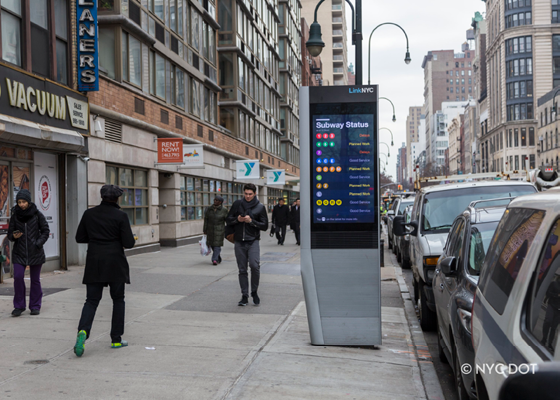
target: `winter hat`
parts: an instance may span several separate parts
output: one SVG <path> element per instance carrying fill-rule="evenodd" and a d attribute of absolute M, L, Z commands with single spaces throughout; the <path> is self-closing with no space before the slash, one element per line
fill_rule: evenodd
<path fill-rule="evenodd" d="M 218 200 L 218 201 L 222 202 L 224 201 L 223 197 L 222 197 L 218 195 L 216 195 L 214 199 L 214 200 Z"/>
<path fill-rule="evenodd" d="M 31 203 L 32 199 L 31 200 L 31 195 L 30 191 L 26 189 L 23 189 L 19 191 L 16 196 L 16 201 L 20 199 L 27 201 L 29 203 Z"/>
<path fill-rule="evenodd" d="M 100 194 L 101 192 L 101 196 L 104 200 L 105 198 L 112 199 L 116 199 L 122 195 L 123 193 L 123 189 L 115 185 L 104 185 L 101 189 Z"/>

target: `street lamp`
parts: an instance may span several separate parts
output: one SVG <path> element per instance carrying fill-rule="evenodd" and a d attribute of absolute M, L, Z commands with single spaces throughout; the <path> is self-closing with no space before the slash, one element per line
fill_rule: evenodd
<path fill-rule="evenodd" d="M 394 105 L 391 100 L 385 97 L 381 97 L 378 99 L 384 99 L 390 102 L 392 106 L 393 110 L 393 114 L 392 121 L 395 122 L 396 122 L 395 109 Z"/>
<path fill-rule="evenodd" d="M 386 128 L 382 127 L 384 128 L 379 128 L 379 130 L 383 130 L 384 129 L 389 131 L 391 135 L 392 140 L 391 141 L 391 146 L 394 146 L 394 143 L 392 131 L 390 129 Z"/>
<path fill-rule="evenodd" d="M 388 150 L 388 156 L 390 159 L 390 150 L 389 145 L 384 142 L 380 142 L 380 144 L 383 144 L 387 146 Z"/>
<path fill-rule="evenodd" d="M 379 154 L 385 156 L 386 158 L 386 165 L 388 165 L 388 156 L 384 153 L 380 152 Z"/>
<path fill-rule="evenodd" d="M 558 111 L 557 107 L 557 103 L 555 99 L 557 95 L 560 91 L 560 89 L 558 89 L 555 93 L 553 97 L 553 105 L 552 110 L 557 116 Z M 556 116 L 555 117 L 556 119 Z"/>
<path fill-rule="evenodd" d="M 355 0 L 355 11 L 350 0 L 345 0 L 351 7 L 353 16 L 352 17 L 352 44 L 356 46 L 355 53 L 356 77 L 356 85 L 362 85 L 363 80 L 362 67 L 362 0 Z M 306 43 L 306 46 L 311 56 L 315 57 L 321 54 L 322 50 L 325 45 L 321 37 L 321 29 L 320 25 L 317 21 L 317 13 L 320 6 L 326 0 L 320 0 L 315 9 L 314 14 L 314 21 L 311 25 L 309 33 L 309 39 Z M 355 28 L 354 25 L 354 19 L 355 21 Z"/>
<path fill-rule="evenodd" d="M 404 60 L 407 65 L 410 64 L 411 60 L 409 50 L 409 42 L 408 37 L 404 29 L 399 25 L 395 23 L 390 22 L 386 22 L 379 25 L 374 28 L 371 33 L 369 38 L 368 53 L 368 84 L 370 84 L 370 76 L 371 54 L 371 40 L 372 36 L 376 29 L 384 25 L 392 25 L 396 26 L 402 30 L 405 36 L 407 44 L 406 47 L 405 59 Z"/>

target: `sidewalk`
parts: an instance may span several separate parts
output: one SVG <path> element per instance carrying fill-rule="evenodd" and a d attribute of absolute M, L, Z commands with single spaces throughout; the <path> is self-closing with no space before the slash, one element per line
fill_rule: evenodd
<path fill-rule="evenodd" d="M 81 283 L 83 268 L 75 267 L 61 274 L 43 274 L 42 281 L 45 296 L 40 316 L 31 317 L 28 310 L 19 318 L 12 318 L 11 279 L 0 287 L 0 397 L 14 399 L 53 399 L 70 398 L 93 399 L 387 399 L 443 399 L 439 385 L 431 381 L 430 368 L 435 376 L 427 350 L 423 348 L 412 303 L 403 299 L 408 293 L 394 257 L 386 251 L 382 279 L 382 314 L 383 344 L 380 349 L 310 346 L 299 268 L 299 249 L 290 233 L 285 246 L 279 246 L 266 234 L 261 242 L 261 306 L 237 307 L 240 294 L 232 245 L 228 241 L 222 253 L 223 263 L 212 267 L 209 257 L 200 256 L 197 245 L 163 250 L 159 253 L 129 257 L 132 284 L 127 286 L 125 338 L 130 344 L 128 348 L 116 350 L 110 348 L 111 301 L 107 290 L 99 308 L 83 358 L 77 358 L 72 352 L 77 324 L 85 297 L 85 288 Z"/>

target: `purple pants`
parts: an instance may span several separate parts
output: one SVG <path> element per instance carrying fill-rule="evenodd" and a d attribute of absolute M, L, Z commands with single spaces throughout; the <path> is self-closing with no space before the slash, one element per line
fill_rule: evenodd
<path fill-rule="evenodd" d="M 14 301 L 13 299 L 14 308 L 19 309 L 26 309 L 26 288 L 24 278 L 25 270 L 26 266 L 18 264 L 13 264 L 14 272 Z M 39 310 L 41 307 L 42 298 L 43 294 L 40 282 L 40 273 L 42 265 L 30 265 L 30 292 L 29 309 L 35 309 Z"/>

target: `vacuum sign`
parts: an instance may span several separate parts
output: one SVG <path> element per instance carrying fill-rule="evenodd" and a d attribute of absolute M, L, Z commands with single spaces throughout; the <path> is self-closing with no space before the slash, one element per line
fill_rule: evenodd
<path fill-rule="evenodd" d="M 98 61 L 98 40 L 97 17 L 97 0 L 77 0 L 78 38 L 78 91 L 99 91 Z"/>

